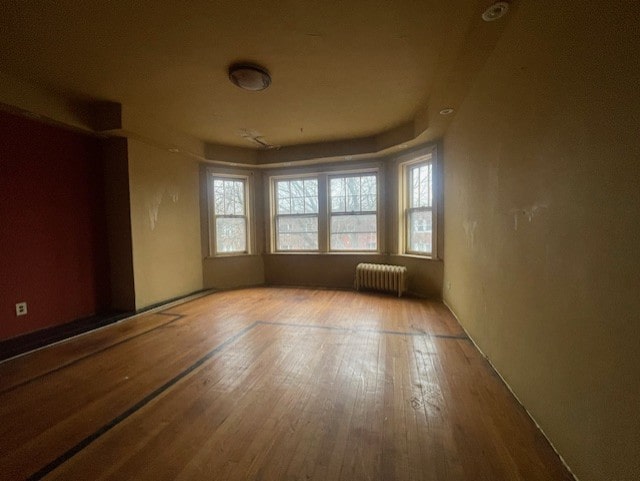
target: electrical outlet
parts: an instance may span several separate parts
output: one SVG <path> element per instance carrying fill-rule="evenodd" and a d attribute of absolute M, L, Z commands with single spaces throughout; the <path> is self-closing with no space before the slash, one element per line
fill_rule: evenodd
<path fill-rule="evenodd" d="M 22 316 L 27 314 L 27 303 L 25 302 L 21 302 L 16 304 L 16 316 Z"/>

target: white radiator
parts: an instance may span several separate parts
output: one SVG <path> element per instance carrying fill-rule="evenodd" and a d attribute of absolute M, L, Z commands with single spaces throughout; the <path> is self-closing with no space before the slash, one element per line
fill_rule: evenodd
<path fill-rule="evenodd" d="M 406 289 L 407 268 L 403 266 L 379 264 L 367 263 L 361 263 L 356 266 L 355 285 L 356 290 L 363 288 L 390 291 L 397 291 L 399 298 Z"/>

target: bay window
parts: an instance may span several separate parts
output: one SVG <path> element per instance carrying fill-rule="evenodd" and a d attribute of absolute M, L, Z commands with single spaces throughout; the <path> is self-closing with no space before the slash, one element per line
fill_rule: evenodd
<path fill-rule="evenodd" d="M 327 173 L 307 174 L 303 176 L 271 176 L 271 208 L 272 252 L 377 252 L 379 247 L 378 234 L 378 174 L 376 170 L 370 170 L 344 173 Z"/>

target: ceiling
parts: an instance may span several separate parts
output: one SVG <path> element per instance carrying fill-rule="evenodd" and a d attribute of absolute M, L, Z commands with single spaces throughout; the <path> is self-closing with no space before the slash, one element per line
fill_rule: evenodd
<path fill-rule="evenodd" d="M 504 21 L 484 23 L 479 16 L 493 2 L 473 0 L 336 0 L 220 1 L 113 0 L 106 2 L 17 0 L 4 3 L 1 19 L 0 71 L 55 91 L 67 98 L 93 102 L 114 102 L 143 113 L 146 118 L 213 145 L 253 148 L 260 147 L 246 137 L 257 136 L 272 146 L 296 146 L 379 136 L 409 124 L 410 130 L 400 141 L 438 137 L 448 120 L 437 117 L 440 109 L 459 105 L 473 77 L 499 37 Z M 243 91 L 231 83 L 226 75 L 229 64 L 239 61 L 255 62 L 269 69 L 273 84 L 262 92 Z"/>

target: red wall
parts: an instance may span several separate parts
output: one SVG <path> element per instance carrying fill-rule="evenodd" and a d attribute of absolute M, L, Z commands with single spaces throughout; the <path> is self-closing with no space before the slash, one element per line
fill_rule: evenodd
<path fill-rule="evenodd" d="M 109 279 L 103 191 L 103 175 L 100 141 L 94 138 L 0 111 L 0 340 L 48 327 L 61 324 L 105 310 L 109 302 Z M 28 315 L 19 317 L 15 313 L 15 303 L 28 302 Z"/>

